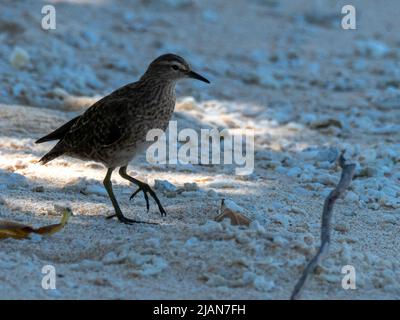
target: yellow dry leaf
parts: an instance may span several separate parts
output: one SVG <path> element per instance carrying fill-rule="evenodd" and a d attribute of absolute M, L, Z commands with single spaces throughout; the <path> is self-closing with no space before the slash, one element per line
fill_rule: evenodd
<path fill-rule="evenodd" d="M 24 238 L 31 233 L 33 229 L 29 226 L 22 224 L 14 222 L 8 221 L 0 221 L 0 239 L 2 239 L 12 237 L 18 239 Z"/>
<path fill-rule="evenodd" d="M 72 215 L 72 211 L 68 208 L 63 208 L 63 215 L 60 223 L 41 227 L 36 229 L 24 224 L 19 223 L 10 221 L 0 221 L 0 239 L 10 238 L 21 239 L 26 238 L 32 233 L 43 235 L 50 235 L 55 233 L 61 230 L 65 225 L 68 221 L 71 215 Z"/>

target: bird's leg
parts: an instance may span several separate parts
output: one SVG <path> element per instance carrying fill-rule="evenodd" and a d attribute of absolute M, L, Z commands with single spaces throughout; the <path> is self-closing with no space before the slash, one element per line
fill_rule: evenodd
<path fill-rule="evenodd" d="M 166 212 L 156 194 L 151 188 L 149 185 L 134 178 L 128 175 L 126 171 L 127 170 L 127 166 L 125 166 L 120 168 L 119 173 L 121 177 L 133 183 L 138 186 L 138 189 L 131 195 L 130 200 L 133 198 L 141 191 L 143 192 L 146 203 L 147 212 L 148 210 L 149 212 L 149 206 L 150 208 L 148 193 L 154 199 L 158 206 L 161 215 L 164 216 L 166 215 Z"/>
<path fill-rule="evenodd" d="M 143 222 L 130 219 L 125 217 L 122 212 L 119 206 L 115 196 L 113 192 L 111 180 L 111 176 L 114 169 L 115 168 L 109 168 L 107 172 L 106 176 L 103 181 L 103 184 L 110 198 L 115 211 L 115 214 L 108 217 L 106 218 L 109 219 L 115 216 L 116 216 L 120 222 L 127 224 L 140 223 L 146 223 L 148 222 Z"/>

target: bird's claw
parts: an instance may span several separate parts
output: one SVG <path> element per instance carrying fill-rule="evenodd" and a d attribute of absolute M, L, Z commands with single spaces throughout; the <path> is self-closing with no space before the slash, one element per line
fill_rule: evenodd
<path fill-rule="evenodd" d="M 131 219 L 124 217 L 126 216 L 114 214 L 113 215 L 107 216 L 106 219 L 110 219 L 116 217 L 118 218 L 119 222 L 130 225 L 135 224 L 140 224 L 138 223 L 144 224 L 148 224 L 157 225 L 157 223 L 141 221 Z"/>
<path fill-rule="evenodd" d="M 144 196 L 146 203 L 146 207 L 148 213 L 150 208 L 149 200 L 147 192 L 149 192 L 145 189 L 146 188 L 141 186 L 130 196 L 129 200 L 131 201 L 140 191 L 143 191 Z"/>
<path fill-rule="evenodd" d="M 130 200 L 131 200 L 141 191 L 143 192 L 146 203 L 147 212 L 149 211 L 150 207 L 148 194 L 148 192 L 153 199 L 154 199 L 158 206 L 161 216 L 166 216 L 166 212 L 156 194 L 151 188 L 148 184 L 142 183 L 144 184 L 139 185 L 138 189 L 130 196 Z"/>

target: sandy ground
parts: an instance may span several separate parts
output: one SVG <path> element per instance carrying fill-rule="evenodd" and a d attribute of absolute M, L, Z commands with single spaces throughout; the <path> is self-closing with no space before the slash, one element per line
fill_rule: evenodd
<path fill-rule="evenodd" d="M 308 284 L 303 295 L 304 299 L 396 299 L 400 297 L 399 277 L 400 259 L 399 241 L 400 205 L 400 116 L 400 43 L 398 39 L 400 3 L 385 0 L 385 7 L 373 1 L 356 1 L 358 30 L 340 29 L 340 11 L 343 1 L 207 1 L 172 0 L 154 1 L 53 1 L 57 11 L 57 30 L 45 31 L 40 28 L 42 1 L 15 2 L 0 0 L 0 218 L 41 226 L 61 219 L 53 205 L 70 206 L 75 214 L 63 231 L 48 237 L 35 237 L 25 240 L 2 239 L 0 250 L 0 299 L 36 298 L 107 299 L 287 299 L 318 243 L 321 212 L 324 198 L 339 180 L 340 170 L 334 163 L 340 150 L 345 150 L 347 159 L 357 164 L 356 177 L 347 195 L 337 202 L 334 215 L 331 253 Z M 122 85 L 137 79 L 151 59 L 164 52 L 175 52 L 185 57 L 195 69 L 210 79 L 211 85 L 187 81 L 178 86 L 179 101 L 174 118 L 181 128 L 251 128 L 255 130 L 255 171 L 247 177 L 236 176 L 231 166 L 155 165 L 147 163 L 143 155 L 133 161 L 129 169 L 133 175 L 153 185 L 156 179 L 168 181 L 181 189 L 185 183 L 197 183 L 198 190 L 170 194 L 158 192 L 169 215 L 160 217 L 153 202 L 147 214 L 143 197 L 128 201 L 134 188 L 115 174 L 113 181 L 122 209 L 128 216 L 160 224 L 127 226 L 105 218 L 113 209 L 101 185 L 106 170 L 99 165 L 61 157 L 43 167 L 35 163 L 53 144 L 34 145 L 35 140 L 80 113 L 92 102 Z M 214 222 L 222 198 L 230 199 L 243 208 L 253 221 L 249 228 Z M 57 269 L 57 290 L 42 290 L 42 266 L 51 264 Z M 343 265 L 353 265 L 356 271 L 357 290 L 344 290 L 341 285 Z M 16 49 L 23 58 L 15 60 Z"/>

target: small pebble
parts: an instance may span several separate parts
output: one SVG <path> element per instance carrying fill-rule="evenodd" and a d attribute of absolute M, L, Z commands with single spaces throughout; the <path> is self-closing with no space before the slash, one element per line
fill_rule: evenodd
<path fill-rule="evenodd" d="M 198 185 L 196 185 L 198 184 L 194 182 L 192 183 L 184 183 L 184 187 L 183 187 L 185 191 L 198 191 L 199 189 Z"/>
<path fill-rule="evenodd" d="M 30 60 L 30 57 L 28 53 L 23 49 L 19 47 L 16 47 L 11 54 L 9 60 L 12 66 L 16 68 L 21 69 L 25 67 L 29 64 Z"/>
<path fill-rule="evenodd" d="M 157 178 L 154 182 L 154 188 L 162 192 L 175 192 L 177 191 L 177 187 L 168 181 L 166 180 L 157 180 Z"/>

